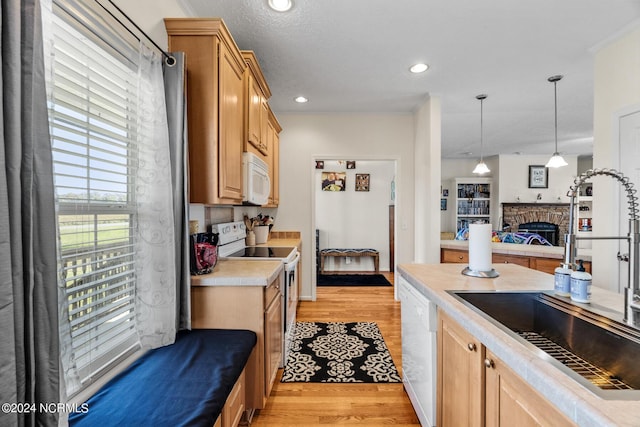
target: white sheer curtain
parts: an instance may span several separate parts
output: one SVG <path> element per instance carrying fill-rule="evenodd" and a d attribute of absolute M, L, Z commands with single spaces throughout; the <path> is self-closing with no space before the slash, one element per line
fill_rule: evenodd
<path fill-rule="evenodd" d="M 108 238 L 103 240 L 99 232 L 95 232 L 95 241 L 87 242 L 94 247 L 91 264 L 63 258 L 59 249 L 59 287 L 58 304 L 62 373 L 62 399 L 83 389 L 102 366 L 109 369 L 138 348 L 154 348 L 174 343 L 178 311 L 176 282 L 175 235 L 172 177 L 162 64 L 163 57 L 129 35 L 92 0 L 42 0 L 47 87 L 50 110 L 50 126 L 54 140 L 54 163 L 74 166 L 74 160 L 59 156 L 73 155 L 81 169 L 78 176 L 97 177 L 104 187 L 98 191 L 91 187 L 78 189 L 77 194 L 89 198 L 64 205 L 66 216 L 91 215 L 96 224 L 89 230 L 114 227 L 104 206 L 122 207 L 125 246 L 132 244 L 132 263 L 114 250 L 101 250 L 114 245 Z M 87 49 L 87 56 L 98 55 L 88 68 L 60 65 L 61 69 L 56 71 L 56 43 L 53 31 L 65 31 L 58 45 L 60 62 L 67 55 L 70 62 L 84 55 L 76 50 Z M 53 23 L 53 13 L 60 14 L 80 35 L 71 43 L 64 44 L 75 36 L 69 30 L 57 28 Z M 107 280 L 114 288 L 106 292 L 87 289 L 89 278 L 102 287 Z M 121 150 L 105 146 L 104 141 L 111 142 L 110 130 L 123 141 Z M 80 316 L 91 317 L 92 328 L 72 326 Z M 124 335 L 129 337 L 110 353 L 101 350 Z M 52 92 L 59 71 L 62 95 L 59 103 Z M 116 201 L 105 203 L 100 194 L 109 192 L 120 194 Z M 78 354 L 96 343 L 89 351 L 90 367 Z M 127 106 L 109 100 L 111 95 L 126 97 Z M 109 271 L 92 279 L 86 273 L 97 272 L 98 267 Z M 101 307 L 83 311 L 76 300 L 88 307 L 96 306 L 102 295 Z M 73 139 L 66 130 L 70 122 L 74 126 L 71 132 L 86 139 Z M 114 334 L 112 325 L 119 322 L 122 332 Z M 110 187 L 104 176 L 105 172 L 114 176 Z M 73 286 L 78 286 L 85 295 L 73 294 Z M 130 298 L 136 301 L 123 309 L 123 302 Z M 84 265 L 84 273 L 68 265 Z M 59 106 L 73 112 L 55 113 Z M 62 203 L 58 194 L 58 222 Z M 112 303 L 119 306 L 110 312 L 108 305 Z M 71 173 L 65 169 L 59 175 L 64 177 Z M 84 237 L 89 234 L 84 227 L 80 233 Z M 121 82 L 117 80 L 122 73 L 127 74 Z M 68 85 L 70 77 L 79 81 Z M 69 193 L 69 188 L 61 185 L 63 192 Z M 57 146 L 67 140 L 73 144 Z M 107 162 L 114 166 L 105 171 Z M 78 212 L 68 212 L 75 205 Z M 123 86 L 133 81 L 130 89 Z M 83 120 L 88 127 L 81 130 Z M 85 90 L 68 89 L 79 86 Z M 107 373 L 102 380 L 113 375 Z"/>
<path fill-rule="evenodd" d="M 154 348 L 174 342 L 176 331 L 176 284 L 173 203 L 169 144 L 162 65 L 163 57 L 141 44 L 140 64 L 139 71 L 138 169 L 135 192 L 138 218 L 136 252 L 137 293 L 136 300 L 136 314 L 138 331 L 143 348 Z"/>

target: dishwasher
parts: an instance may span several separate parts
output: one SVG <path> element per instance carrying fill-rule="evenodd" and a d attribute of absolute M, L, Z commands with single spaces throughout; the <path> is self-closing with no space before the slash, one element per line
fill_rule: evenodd
<path fill-rule="evenodd" d="M 398 283 L 398 293 L 401 304 L 402 361 L 403 381 L 404 386 L 422 426 L 435 426 L 436 388 L 436 359 L 437 349 L 436 345 L 437 321 L 436 305 L 412 286 L 404 277 L 400 276 Z"/>

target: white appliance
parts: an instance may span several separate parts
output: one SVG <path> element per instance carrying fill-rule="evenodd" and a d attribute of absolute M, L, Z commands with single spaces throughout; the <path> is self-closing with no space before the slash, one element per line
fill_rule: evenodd
<path fill-rule="evenodd" d="M 244 152 L 242 161 L 243 173 L 243 203 L 257 205 L 263 205 L 268 203 L 268 199 L 271 187 L 269 173 L 268 165 L 254 153 L 248 152 Z"/>
<path fill-rule="evenodd" d="M 400 276 L 398 282 L 398 293 L 401 304 L 402 358 L 403 381 L 404 386 L 422 426 L 435 426 L 436 388 L 436 359 L 437 349 L 436 345 L 437 319 L 436 306 L 428 299 Z"/>
<path fill-rule="evenodd" d="M 283 303 L 283 358 L 279 367 L 284 367 L 289 351 L 289 345 L 293 337 L 298 300 L 297 271 L 300 255 L 296 247 L 262 246 L 245 246 L 246 229 L 245 224 L 241 221 L 212 225 L 212 232 L 218 233 L 218 259 L 239 259 L 255 261 L 268 260 L 280 260 L 284 263 L 283 278 L 284 289 L 282 293 Z"/>

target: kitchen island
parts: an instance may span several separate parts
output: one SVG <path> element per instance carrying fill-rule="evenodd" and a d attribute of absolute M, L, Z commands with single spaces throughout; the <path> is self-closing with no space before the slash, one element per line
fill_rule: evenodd
<path fill-rule="evenodd" d="M 582 426 L 640 426 L 640 400 L 607 400 L 600 398 L 571 378 L 555 366 L 480 314 L 447 292 L 451 290 L 484 291 L 496 291 L 553 290 L 553 276 L 513 264 L 494 264 L 493 266 L 500 274 L 498 278 L 489 279 L 468 277 L 461 274 L 462 266 L 458 264 L 402 264 L 398 268 L 401 277 L 416 291 L 437 306 L 437 317 L 451 319 L 482 344 L 488 354 L 492 354 L 519 377 L 525 385 L 533 391 L 532 395 L 540 396 L 571 423 Z M 578 305 L 620 321 L 622 317 L 623 296 L 593 286 L 591 304 Z M 474 419 L 481 425 L 485 425 L 478 418 L 484 418 L 484 409 L 478 412 Z"/>

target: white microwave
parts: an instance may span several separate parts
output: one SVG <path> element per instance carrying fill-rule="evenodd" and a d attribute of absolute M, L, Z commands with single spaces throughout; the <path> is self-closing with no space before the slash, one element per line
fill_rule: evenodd
<path fill-rule="evenodd" d="M 250 152 L 244 152 L 242 164 L 243 166 L 243 204 L 262 205 L 267 204 L 271 188 L 268 167 L 264 161 L 256 155 Z"/>

